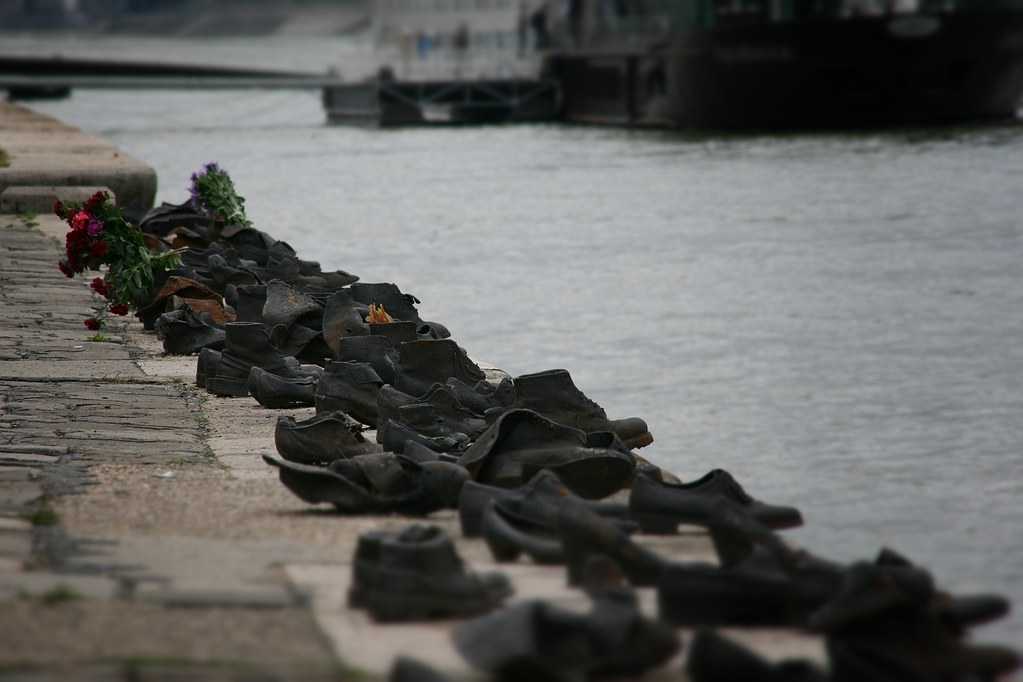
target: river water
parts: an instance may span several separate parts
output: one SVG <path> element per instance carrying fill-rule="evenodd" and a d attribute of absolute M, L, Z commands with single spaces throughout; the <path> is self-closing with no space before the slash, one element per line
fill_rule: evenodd
<path fill-rule="evenodd" d="M 518 374 L 561 366 L 613 416 L 643 415 L 657 439 L 643 454 L 686 478 L 727 467 L 757 497 L 799 505 L 808 523 L 790 536 L 816 552 L 841 559 L 867 558 L 886 544 L 931 567 L 944 585 L 956 591 L 995 590 L 1023 600 L 1023 126 L 770 136 L 704 136 L 548 125 L 386 131 L 325 125 L 317 95 L 308 93 L 84 92 L 36 107 L 111 140 L 158 169 L 161 200 L 182 201 L 190 172 L 214 159 L 230 171 L 258 227 L 292 243 L 302 256 L 357 273 L 366 281 L 394 281 L 422 299 L 423 316 L 444 322 L 470 354 Z M 67 40 L 58 47 L 65 53 L 320 69 L 357 63 L 359 46 L 320 40 L 158 42 L 107 38 Z M 1023 642 L 1023 618 L 1016 615 L 981 632 L 984 638 Z M 6 52 L 39 51 L 39 39 L 27 35 L 3 44 Z"/>

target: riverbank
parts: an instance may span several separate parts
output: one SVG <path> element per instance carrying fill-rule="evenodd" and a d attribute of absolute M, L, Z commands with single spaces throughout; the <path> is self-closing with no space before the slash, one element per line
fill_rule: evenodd
<path fill-rule="evenodd" d="M 465 676 L 469 671 L 448 641 L 449 624 L 377 626 L 344 605 L 351 558 L 358 533 L 371 528 L 400 528 L 411 521 L 398 517 L 341 518 L 323 509 L 312 511 L 283 488 L 260 454 L 274 452 L 273 429 L 279 413 L 309 416 L 312 410 L 267 410 L 251 399 L 216 399 L 194 388 L 195 357 L 163 357 L 160 342 L 136 323 L 115 325 L 104 340 L 92 339 L 82 325 L 91 298 L 83 282 L 65 279 L 55 268 L 66 227 L 57 217 L 41 212 L 0 215 L 0 300 L 6 303 L 0 339 L 0 482 L 0 502 L 4 511 L 0 593 L 11 609 L 0 628 L 0 668 L 31 668 L 61 676 L 69 665 L 128 671 L 200 666 L 204 671 L 273 670 L 278 679 L 314 679 L 348 666 L 383 676 L 395 654 L 413 652 L 444 670 Z M 454 511 L 431 515 L 428 521 L 446 528 L 473 569 L 503 571 L 513 579 L 517 598 L 543 597 L 583 609 L 589 600 L 565 586 L 563 568 L 527 564 L 495 565 L 482 542 L 461 540 Z M 0 107 L 0 122 L 15 170 L 35 128 L 54 129 L 55 122 L 19 107 Z M 741 638 L 772 654 L 823 657 L 819 641 L 787 633 L 758 632 Z M 695 532 L 654 540 L 653 546 L 677 559 L 712 560 L 713 550 L 704 533 Z M 13 186 L 6 193 L 8 205 L 37 210 L 52 199 L 44 190 Z M 61 188 L 57 171 L 47 189 L 56 197 L 88 190 Z M 96 186 L 109 186 L 123 175 L 116 171 L 91 177 Z M 69 157 L 100 146 L 65 145 Z M 653 589 L 641 595 L 647 612 L 654 613 Z M 142 182 L 152 171 L 139 164 L 134 180 Z M 52 154 L 54 169 L 60 166 L 60 154 Z"/>
<path fill-rule="evenodd" d="M 408 518 L 340 518 L 324 510 L 311 511 L 287 492 L 259 456 L 273 450 L 272 431 L 277 414 L 309 415 L 310 410 L 266 411 L 250 399 L 216 399 L 194 389 L 195 358 L 164 358 L 155 337 L 132 324 L 114 330 L 109 342 L 88 342 L 80 321 L 87 315 L 87 288 L 63 278 L 54 267 L 59 249 L 42 234 L 60 238 L 65 228 L 55 217 L 4 216 L 3 299 L 7 302 L 1 374 L 5 436 L 15 463 L 4 474 L 12 504 L 4 575 L 5 593 L 19 598 L 3 642 L 18 646 L 0 657 L 9 667 L 35 665 L 52 670 L 58 656 L 82 666 L 111 666 L 125 676 L 157 677 L 194 666 L 232 678 L 254 669 L 271 670 L 281 679 L 309 679 L 348 666 L 379 677 L 395 652 L 413 653 L 463 678 L 468 673 L 447 642 L 448 623 L 419 626 L 376 626 L 343 605 L 354 539 L 363 529 L 404 526 Z M 462 540 L 451 511 L 428 518 L 449 530 L 472 569 L 504 571 L 515 580 L 518 598 L 544 596 L 570 606 L 584 601 L 564 587 L 564 569 L 520 564 L 495 566 L 482 543 Z M 785 631 L 730 632 L 773 657 L 795 654 L 821 659 L 820 641 Z M 675 538 L 644 538 L 644 542 L 677 560 L 711 560 L 712 550 L 704 534 L 692 532 Z M 679 679 L 677 658 L 659 676 L 663 679 Z M 644 606 L 652 614 L 652 590 L 640 590 Z M 91 627 L 84 635 L 72 618 Z M 793 503 L 804 495 L 793 489 Z"/>

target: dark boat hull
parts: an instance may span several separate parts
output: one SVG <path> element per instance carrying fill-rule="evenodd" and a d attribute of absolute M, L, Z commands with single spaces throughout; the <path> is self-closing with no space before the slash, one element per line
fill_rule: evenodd
<path fill-rule="evenodd" d="M 676 35 L 665 49 L 641 53 L 569 52 L 551 55 L 546 68 L 561 82 L 565 120 L 594 123 L 723 129 L 792 129 L 932 124 L 1014 118 L 1023 92 L 1023 12 L 1004 12 L 924 16 L 916 15 L 792 23 L 731 26 Z"/>

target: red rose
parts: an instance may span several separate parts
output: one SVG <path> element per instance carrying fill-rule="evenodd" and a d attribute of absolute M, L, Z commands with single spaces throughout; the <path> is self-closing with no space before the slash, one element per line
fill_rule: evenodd
<path fill-rule="evenodd" d="M 87 200 L 83 207 L 85 211 L 91 214 L 95 214 L 96 210 L 102 206 L 108 197 L 107 193 L 102 191 L 98 191 Z"/>
<path fill-rule="evenodd" d="M 101 327 L 100 321 L 94 318 L 87 318 L 84 322 L 85 327 L 90 330 L 95 331 L 99 330 Z"/>
<path fill-rule="evenodd" d="M 122 304 L 117 304 L 110 307 L 110 312 L 116 315 L 121 315 L 119 316 L 127 315 L 129 311 L 129 306 L 126 304 L 120 303 Z"/>
<path fill-rule="evenodd" d="M 78 211 L 71 219 L 71 226 L 74 231 L 81 231 L 85 230 L 91 218 L 91 216 L 85 211 Z"/>
<path fill-rule="evenodd" d="M 105 281 L 99 277 L 95 277 L 90 284 L 91 289 L 100 296 L 107 297 L 109 292 Z"/>
<path fill-rule="evenodd" d="M 60 270 L 67 278 L 72 278 L 75 274 L 70 265 L 67 261 L 62 260 L 57 264 Z"/>
<path fill-rule="evenodd" d="M 60 200 L 55 200 L 53 207 L 53 212 L 59 217 L 63 219 L 65 218 L 65 208 L 63 204 Z"/>
<path fill-rule="evenodd" d="M 90 249 L 90 256 L 94 258 L 101 258 L 107 254 L 109 250 L 109 247 L 106 241 L 101 240 L 96 242 Z"/>

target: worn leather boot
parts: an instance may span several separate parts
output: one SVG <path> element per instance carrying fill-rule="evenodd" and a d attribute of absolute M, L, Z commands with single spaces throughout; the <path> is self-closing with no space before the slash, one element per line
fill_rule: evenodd
<path fill-rule="evenodd" d="M 349 362 L 366 363 L 370 365 L 385 384 L 393 384 L 396 374 L 396 368 L 398 360 L 398 350 L 388 337 L 379 335 L 344 336 L 339 342 L 336 356 L 339 361 Z"/>
<path fill-rule="evenodd" d="M 423 395 L 436 383 L 445 383 L 452 377 L 472 386 L 485 379 L 485 375 L 479 367 L 467 357 L 466 353 L 451 338 L 442 340 L 419 340 L 414 342 L 404 343 L 399 346 L 399 365 L 394 387 L 411 395 Z"/>
<path fill-rule="evenodd" d="M 589 398 L 575 386 L 568 371 L 562 368 L 516 377 L 514 381 L 516 396 L 514 407 L 533 410 L 557 422 L 586 432 L 609 431 L 615 433 L 628 448 L 640 448 L 652 443 L 653 439 L 644 420 L 635 417 L 610 421 L 603 408 Z"/>
<path fill-rule="evenodd" d="M 812 662 L 806 660 L 788 659 L 773 663 L 733 641 L 722 636 L 711 630 L 699 630 L 693 638 L 688 650 L 686 669 L 691 682 L 828 682 L 828 676 Z"/>
<path fill-rule="evenodd" d="M 472 474 L 475 481 L 502 487 L 517 487 L 525 483 L 542 469 L 550 469 L 571 490 L 584 498 L 593 499 L 606 497 L 630 484 L 635 466 L 635 458 L 609 433 L 586 433 L 555 422 L 531 410 L 518 409 L 506 412 L 466 450 L 460 461 Z"/>
<path fill-rule="evenodd" d="M 467 571 L 452 542 L 440 528 L 434 526 L 412 525 L 396 533 L 376 532 L 360 537 L 353 566 L 348 605 L 368 610 L 374 619 L 381 622 L 397 622 L 471 616 L 489 611 L 499 606 L 513 591 L 507 577 L 497 573 L 478 574 Z"/>
<path fill-rule="evenodd" d="M 266 286 L 266 298 L 262 311 L 262 322 L 271 330 L 279 326 L 288 329 L 300 318 L 306 315 L 313 314 L 318 317 L 322 317 L 323 308 L 319 303 L 289 284 L 279 280 L 272 280 Z"/>
<path fill-rule="evenodd" d="M 645 617 L 640 611 L 636 595 L 625 587 L 593 584 L 586 589 L 593 602 L 590 613 L 577 613 L 541 600 L 522 601 L 488 615 L 457 625 L 452 635 L 457 650 L 472 666 L 501 680 L 587 680 L 610 676 L 638 678 L 646 671 L 665 664 L 680 648 L 679 637 L 669 626 Z"/>
<path fill-rule="evenodd" d="M 248 379 L 251 368 L 257 366 L 271 373 L 286 377 L 295 377 L 308 374 L 297 367 L 297 363 L 293 360 L 289 363 L 286 356 L 280 353 L 271 343 L 265 327 L 259 323 L 236 322 L 225 325 L 226 341 L 214 376 L 207 374 L 206 383 L 207 390 L 217 395 L 239 397 L 248 395 Z"/>
<path fill-rule="evenodd" d="M 262 406 L 272 409 L 282 409 L 292 407 L 312 407 L 315 403 L 315 390 L 319 374 L 310 374 L 305 376 L 289 377 L 283 377 L 254 366 L 250 370 L 248 381 L 249 394 Z"/>
<path fill-rule="evenodd" d="M 585 505 L 593 511 L 614 521 L 631 532 L 637 528 L 636 524 L 628 519 L 628 507 L 622 503 L 585 500 L 578 497 L 567 488 L 553 472 L 545 469 L 540 471 L 521 487 L 509 489 L 492 486 L 475 481 L 468 481 L 462 488 L 458 507 L 461 530 L 464 537 L 480 537 L 482 533 L 482 523 L 485 510 L 491 500 L 501 501 L 508 500 L 534 500 L 538 495 L 557 500 L 559 504 L 545 505 L 525 503 L 538 513 L 549 508 L 555 513 L 543 524 L 552 526 L 556 521 L 556 510 L 562 499 L 570 499 Z"/>
<path fill-rule="evenodd" d="M 365 425 L 375 428 L 378 422 L 377 405 L 377 395 L 384 382 L 368 363 L 329 361 L 317 384 L 315 398 L 317 413 L 343 411 Z"/>
<path fill-rule="evenodd" d="M 164 353 L 171 355 L 189 355 L 200 352 L 204 347 L 216 350 L 223 348 L 226 336 L 223 328 L 213 324 L 208 315 L 196 315 L 188 305 L 174 311 L 160 315 L 155 324 L 156 332 L 163 342 Z"/>
<path fill-rule="evenodd" d="M 356 456 L 350 459 L 335 460 L 329 467 L 314 466 L 285 460 L 274 455 L 263 453 L 263 460 L 279 469 L 280 479 L 289 490 L 309 504 L 330 503 L 342 514 L 379 514 L 396 513 L 417 516 L 455 506 L 462 485 L 467 478 L 467 474 L 459 465 L 438 461 L 419 463 L 407 458 L 387 453 Z"/>
<path fill-rule="evenodd" d="M 344 338 L 369 334 L 370 330 L 364 319 L 364 307 L 354 299 L 350 290 L 346 288 L 334 292 L 325 303 L 322 326 L 324 340 L 335 356 L 339 358 L 340 343 Z"/>
<path fill-rule="evenodd" d="M 342 412 L 334 412 L 318 415 L 300 422 L 289 416 L 282 416 L 278 418 L 274 437 L 277 450 L 282 457 L 290 461 L 308 464 L 328 464 L 336 460 L 381 452 L 380 446 L 365 439 L 362 435 L 364 427 Z"/>

